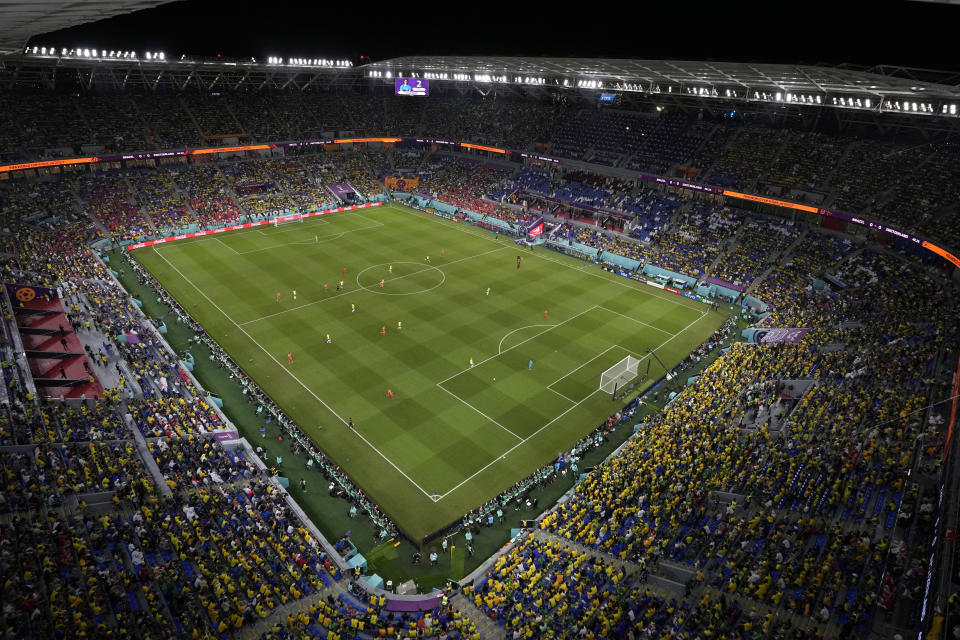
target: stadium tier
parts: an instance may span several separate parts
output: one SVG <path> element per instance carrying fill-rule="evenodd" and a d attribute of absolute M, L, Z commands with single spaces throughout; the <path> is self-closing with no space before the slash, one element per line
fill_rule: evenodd
<path fill-rule="evenodd" d="M 0 130 L 0 198 L 4 320 L 0 420 L 0 560 L 4 638 L 740 638 L 859 638 L 951 629 L 960 623 L 947 601 L 960 584 L 952 555 L 958 478 L 952 448 L 960 359 L 958 146 L 932 128 L 918 138 L 808 124 L 775 115 L 709 112 L 685 103 L 626 96 L 601 109 L 595 97 L 447 91 L 436 83 L 426 99 L 399 97 L 374 83 L 302 90 L 54 93 L 18 87 L 0 92 L 7 125 Z"/>

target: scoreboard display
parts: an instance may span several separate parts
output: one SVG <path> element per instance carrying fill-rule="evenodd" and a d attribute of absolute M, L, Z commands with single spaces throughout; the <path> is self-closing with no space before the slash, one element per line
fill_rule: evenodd
<path fill-rule="evenodd" d="M 429 80 L 418 78 L 401 78 L 399 77 L 395 79 L 395 94 L 399 96 L 429 96 Z"/>

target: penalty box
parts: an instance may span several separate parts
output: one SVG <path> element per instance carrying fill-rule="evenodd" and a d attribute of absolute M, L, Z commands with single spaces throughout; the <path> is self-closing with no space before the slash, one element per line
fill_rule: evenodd
<path fill-rule="evenodd" d="M 441 388 L 478 413 L 523 441 L 555 418 L 599 393 L 601 374 L 627 356 L 635 357 L 645 369 L 648 349 L 655 349 L 675 335 L 636 319 L 600 306 L 595 306 L 553 326 L 534 325 L 512 331 L 499 352 L 438 383 Z"/>

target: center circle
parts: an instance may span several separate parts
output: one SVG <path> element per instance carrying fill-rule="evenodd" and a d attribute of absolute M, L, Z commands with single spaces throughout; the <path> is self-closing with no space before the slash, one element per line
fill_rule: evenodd
<path fill-rule="evenodd" d="M 361 288 L 379 294 L 400 296 L 424 293 L 437 288 L 445 283 L 445 273 L 440 269 L 430 264 L 404 261 L 385 263 L 370 266 L 360 271 L 356 277 L 357 285 Z M 384 279 L 384 288 L 379 287 L 380 279 Z M 388 269 L 392 266 L 392 273 Z"/>

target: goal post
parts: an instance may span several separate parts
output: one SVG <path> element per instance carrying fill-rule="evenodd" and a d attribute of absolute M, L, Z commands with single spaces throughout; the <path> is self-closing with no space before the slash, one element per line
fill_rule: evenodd
<path fill-rule="evenodd" d="M 276 217 L 272 221 L 274 227 L 277 228 L 282 224 L 285 224 L 289 222 L 303 222 L 303 215 L 299 213 Z"/>
<path fill-rule="evenodd" d="M 627 356 L 601 374 L 600 385 L 599 389 L 603 392 L 613 394 L 618 388 L 622 387 L 627 383 L 637 377 L 640 360 L 631 356 Z"/>

